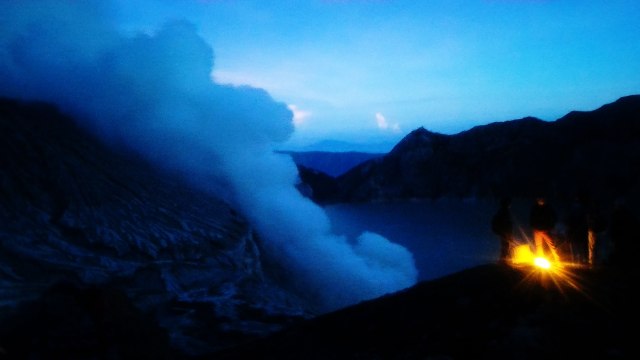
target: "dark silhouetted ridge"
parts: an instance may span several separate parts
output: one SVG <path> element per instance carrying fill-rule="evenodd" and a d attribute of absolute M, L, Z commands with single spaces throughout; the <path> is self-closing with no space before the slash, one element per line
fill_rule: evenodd
<path fill-rule="evenodd" d="M 404 138 L 386 155 L 360 164 L 337 178 L 339 193 L 334 197 L 337 202 L 357 202 L 450 197 L 468 198 L 473 197 L 499 197 L 504 195 L 529 197 L 544 193 L 551 197 L 571 198 L 578 192 L 587 192 L 611 200 L 621 195 L 640 199 L 640 95 L 630 95 L 592 111 L 574 111 L 555 121 L 545 121 L 531 117 L 482 125 L 453 135 L 438 134 L 423 128 L 415 129 Z"/>

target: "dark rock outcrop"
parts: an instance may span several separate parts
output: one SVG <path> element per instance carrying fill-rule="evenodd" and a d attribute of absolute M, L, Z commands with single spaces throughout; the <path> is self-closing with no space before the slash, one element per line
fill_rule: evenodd
<path fill-rule="evenodd" d="M 79 287 L 74 284 L 62 282 L 54 285 L 35 300 L 22 302 L 13 313 L 2 320 L 3 325 L 0 329 L 0 337 L 2 344 L 0 359 L 36 359 L 163 359 L 167 360 L 181 358 L 181 354 L 170 347 L 168 332 L 159 326 L 153 317 L 144 313 L 132 303 L 128 296 L 120 290 L 101 287 Z"/>
<path fill-rule="evenodd" d="M 320 171 L 298 164 L 297 167 L 300 181 L 297 185 L 298 190 L 305 196 L 319 204 L 331 203 L 338 200 L 339 188 L 338 184 L 334 177 Z"/>
<path fill-rule="evenodd" d="M 214 196 L 193 190 L 176 177 L 162 172 L 128 153 L 117 153 L 103 146 L 50 105 L 18 102 L 5 99 L 0 101 L 0 303 L 2 313 L 11 312 L 20 302 L 36 299 L 55 283 L 64 281 L 83 286 L 105 286 L 123 291 L 145 314 L 151 314 L 160 325 L 167 330 L 174 347 L 196 353 L 230 345 L 243 339 L 271 332 L 306 315 L 303 306 L 288 292 L 273 281 L 263 266 L 259 241 L 246 220 L 224 201 Z"/>
<path fill-rule="evenodd" d="M 344 152 L 312 151 L 287 151 L 282 153 L 289 154 L 296 164 L 305 168 L 321 172 L 329 176 L 334 177 L 341 175 L 352 168 L 365 161 L 383 156 L 385 154 L 379 153 L 371 153 L 350 151 Z"/>

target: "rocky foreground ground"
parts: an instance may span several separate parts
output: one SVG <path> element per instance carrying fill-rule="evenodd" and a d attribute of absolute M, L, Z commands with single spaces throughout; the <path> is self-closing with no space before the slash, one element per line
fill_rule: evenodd
<path fill-rule="evenodd" d="M 421 283 L 407 290 L 378 299 L 366 302 L 298 324 L 272 336 L 205 357 L 207 359 L 488 359 L 535 359 L 572 358 L 617 359 L 638 358 L 639 349 L 636 337 L 638 311 L 636 289 L 638 272 L 613 266 L 599 269 L 587 269 L 568 266 L 556 272 L 541 271 L 528 266 L 513 267 L 508 265 L 488 264 L 457 273 L 437 280 Z"/>

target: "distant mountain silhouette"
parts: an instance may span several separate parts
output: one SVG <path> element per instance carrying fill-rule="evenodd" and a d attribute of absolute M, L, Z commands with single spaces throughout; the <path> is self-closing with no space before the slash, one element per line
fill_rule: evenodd
<path fill-rule="evenodd" d="M 310 151 L 287 151 L 282 153 L 289 154 L 297 165 L 324 173 L 329 176 L 336 177 L 341 175 L 352 168 L 365 161 L 385 155 L 382 153 L 355 152 L 352 151 L 344 152 Z"/>
<path fill-rule="evenodd" d="M 419 198 L 458 197 L 490 197 L 507 195 L 529 197 L 541 194 L 561 198 L 570 198 L 581 192 L 612 198 L 623 195 L 637 198 L 640 193 L 640 95 L 631 95 L 589 112 L 572 112 L 555 121 L 549 122 L 531 117 L 479 126 L 454 135 L 443 135 L 420 128 L 413 131 L 398 143 L 389 153 L 358 165 L 336 178 L 330 185 L 325 181 L 318 184 L 340 189 L 332 196 L 326 196 L 327 190 L 315 189 L 324 194 L 323 202 L 347 202 L 378 201 Z"/>
<path fill-rule="evenodd" d="M 284 146 L 281 151 L 302 152 L 322 152 L 345 153 L 349 152 L 372 153 L 386 153 L 395 145 L 395 141 L 387 139 L 372 138 L 362 142 L 335 140 L 324 140 L 307 145 L 293 146 Z"/>

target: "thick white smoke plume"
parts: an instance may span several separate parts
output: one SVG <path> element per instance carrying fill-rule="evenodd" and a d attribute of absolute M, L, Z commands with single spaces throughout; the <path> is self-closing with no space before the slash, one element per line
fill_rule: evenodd
<path fill-rule="evenodd" d="M 129 147 L 164 167 L 181 173 L 206 190 L 216 192 L 221 181 L 231 194 L 230 201 L 248 217 L 265 242 L 267 252 L 298 278 L 297 283 L 322 302 L 326 310 L 333 309 L 404 288 L 416 283 L 417 274 L 412 255 L 406 249 L 372 233 L 364 233 L 357 239 L 348 239 L 331 233 L 329 220 L 323 210 L 299 194 L 295 187 L 298 172 L 290 157 L 272 152 L 274 143 L 285 140 L 293 133 L 292 114 L 285 104 L 275 101 L 261 89 L 214 84 L 210 76 L 213 65 L 213 49 L 198 35 L 196 27 L 187 22 L 167 23 L 153 34 L 143 33 L 133 36 L 123 36 L 111 22 L 105 1 L 3 1 L 0 13 L 0 96 L 54 102 L 112 145 Z"/>

